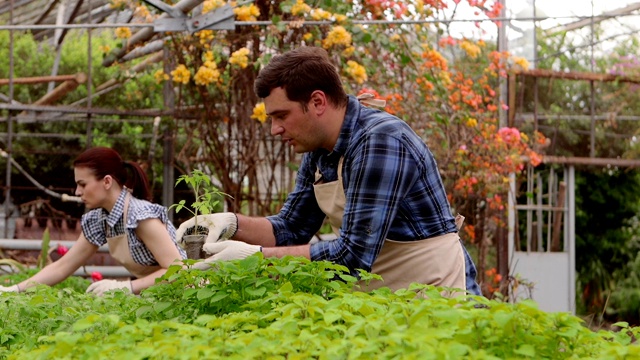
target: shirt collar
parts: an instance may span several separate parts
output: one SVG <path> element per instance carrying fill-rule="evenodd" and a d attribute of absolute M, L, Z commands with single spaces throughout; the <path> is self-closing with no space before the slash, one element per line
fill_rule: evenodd
<path fill-rule="evenodd" d="M 344 155 L 348 147 L 350 139 L 359 116 L 360 110 L 360 104 L 356 97 L 348 94 L 348 102 L 342 127 L 339 136 L 332 152 L 332 154 L 337 154 Z"/>
<path fill-rule="evenodd" d="M 124 210 L 124 206 L 125 198 L 129 191 L 125 188 L 123 188 L 111 212 L 110 213 L 103 209 L 103 215 L 105 215 L 107 224 L 113 228 L 120 218 L 121 220 Z"/>

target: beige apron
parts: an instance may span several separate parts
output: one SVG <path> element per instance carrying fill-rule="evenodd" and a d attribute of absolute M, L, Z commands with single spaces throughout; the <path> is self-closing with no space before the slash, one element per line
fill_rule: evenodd
<path fill-rule="evenodd" d="M 416 241 L 395 241 L 386 239 L 378 256 L 373 264 L 371 272 L 381 276 L 383 281 L 373 281 L 365 289 L 364 284 L 360 284 L 366 292 L 383 286 L 387 286 L 394 291 L 401 288 L 407 288 L 412 282 L 462 289 L 466 289 L 465 272 L 465 262 L 464 253 L 457 232 L 444 235 Z M 319 207 L 327 216 L 329 222 L 335 234 L 339 236 L 346 200 L 342 180 L 342 157 L 338 165 L 338 180 L 333 182 L 321 183 L 321 174 L 316 171 L 314 190 Z M 465 218 L 459 215 L 455 218 L 458 229 Z M 455 293 L 447 295 L 457 295 L 461 293 Z"/>
<path fill-rule="evenodd" d="M 105 228 L 110 255 L 119 263 L 127 269 L 133 275 L 138 278 L 144 277 L 160 269 L 160 266 L 147 266 L 136 263 L 132 258 L 128 240 L 126 227 L 129 201 L 131 195 L 127 193 L 125 200 L 123 214 L 123 219 L 125 231 L 125 234 L 109 237 L 111 232 L 109 227 L 105 222 Z"/>

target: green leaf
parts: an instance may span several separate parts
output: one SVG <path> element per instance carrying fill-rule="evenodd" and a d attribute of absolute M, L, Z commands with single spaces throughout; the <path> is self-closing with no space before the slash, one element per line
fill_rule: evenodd
<path fill-rule="evenodd" d="M 205 287 L 197 291 L 197 299 L 199 300 L 203 300 L 208 299 L 212 297 L 216 294 L 216 292 L 211 290 L 211 289 Z"/>
<path fill-rule="evenodd" d="M 158 302 L 160 303 L 156 303 L 153 305 L 153 309 L 158 313 L 162 313 L 165 310 L 173 305 L 173 303 L 169 302 Z"/>
<path fill-rule="evenodd" d="M 245 292 L 250 295 L 254 297 L 259 297 L 266 293 L 266 289 L 265 287 L 261 287 L 256 289 L 250 288 L 245 288 Z"/>
<path fill-rule="evenodd" d="M 514 349 L 514 353 L 530 357 L 535 357 L 536 353 L 535 347 L 529 344 L 521 344 L 515 351 Z"/>

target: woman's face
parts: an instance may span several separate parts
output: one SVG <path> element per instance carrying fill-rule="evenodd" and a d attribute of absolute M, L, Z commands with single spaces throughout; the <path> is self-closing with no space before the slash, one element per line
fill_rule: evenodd
<path fill-rule="evenodd" d="M 93 209 L 102 207 L 107 197 L 107 188 L 105 184 L 106 177 L 102 179 L 98 180 L 91 169 L 84 167 L 74 167 L 74 173 L 76 185 L 75 195 L 80 197 L 88 209 Z"/>

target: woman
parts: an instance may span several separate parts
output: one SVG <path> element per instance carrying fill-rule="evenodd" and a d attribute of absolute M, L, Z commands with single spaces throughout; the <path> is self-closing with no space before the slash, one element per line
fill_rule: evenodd
<path fill-rule="evenodd" d="M 74 161 L 74 171 L 76 186 L 75 194 L 80 197 L 89 211 L 82 216 L 81 223 L 82 232 L 75 244 L 63 257 L 47 266 L 31 278 L 11 287 L 0 287 L 0 291 L 10 291 L 19 292 L 38 284 L 54 285 L 69 277 L 106 243 L 111 256 L 135 276 L 135 280 L 119 281 L 107 279 L 92 283 L 86 291 L 101 295 L 108 291 L 119 289 L 136 294 L 155 283 L 155 279 L 163 275 L 169 266 L 187 257 L 185 251 L 179 247 L 175 240 L 175 228 L 169 220 L 166 209 L 160 205 L 151 203 L 151 194 L 145 173 L 137 163 L 130 161 L 123 161 L 120 155 L 113 149 L 104 147 L 96 147 L 85 151 Z"/>

